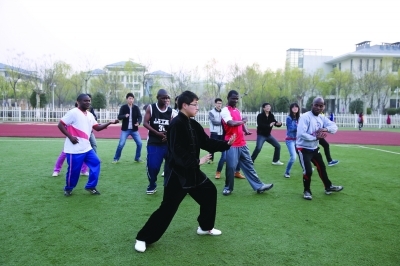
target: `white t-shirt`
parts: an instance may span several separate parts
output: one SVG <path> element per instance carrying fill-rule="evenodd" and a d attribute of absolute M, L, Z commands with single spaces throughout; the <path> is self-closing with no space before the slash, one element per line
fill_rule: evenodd
<path fill-rule="evenodd" d="M 65 125 L 67 130 L 72 136 L 77 137 L 79 141 L 77 144 L 73 144 L 67 136 L 64 145 L 64 152 L 72 154 L 79 154 L 87 152 L 91 150 L 92 148 L 89 141 L 90 135 L 92 131 L 93 126 L 98 124 L 91 112 L 86 111 L 86 113 L 82 112 L 79 108 L 74 108 L 69 111 L 61 118 L 61 122 Z"/>

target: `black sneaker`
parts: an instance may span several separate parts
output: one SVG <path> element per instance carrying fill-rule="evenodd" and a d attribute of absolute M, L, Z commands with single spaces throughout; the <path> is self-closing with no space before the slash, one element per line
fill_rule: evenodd
<path fill-rule="evenodd" d="M 303 198 L 307 200 L 312 200 L 312 195 L 311 191 L 305 191 L 303 194 Z"/>
<path fill-rule="evenodd" d="M 336 186 L 332 185 L 327 189 L 325 189 L 325 194 L 328 195 L 329 195 L 333 192 L 339 192 L 344 189 L 343 188 L 342 186 Z"/>
<path fill-rule="evenodd" d="M 72 195 L 72 190 L 65 190 L 64 192 L 64 196 L 67 196 L 68 197 Z"/>
<path fill-rule="evenodd" d="M 261 188 L 257 189 L 257 193 L 260 194 L 271 189 L 273 186 L 273 184 L 263 184 Z"/>
<path fill-rule="evenodd" d="M 95 195 L 100 195 L 100 192 L 95 188 L 86 188 L 85 190 L 89 192 L 90 194 Z"/>

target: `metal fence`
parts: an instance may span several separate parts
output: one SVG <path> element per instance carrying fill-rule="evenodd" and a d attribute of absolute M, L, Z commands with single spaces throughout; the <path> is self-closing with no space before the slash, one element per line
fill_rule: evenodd
<path fill-rule="evenodd" d="M 52 110 L 50 108 L 22 109 L 19 107 L 2 107 L 0 110 L 0 122 L 19 122 L 42 123 L 58 122 L 65 114 L 70 109 L 64 108 L 59 108 Z M 400 115 L 394 115 L 390 116 L 391 124 L 387 124 L 387 115 L 364 115 L 364 127 L 376 128 L 391 127 L 400 128 Z M 336 122 L 339 127 L 358 127 L 358 123 L 357 121 L 358 115 L 354 114 L 339 114 L 335 116 Z M 101 109 L 96 111 L 99 123 L 104 123 L 117 118 L 120 109 Z M 258 113 L 256 112 L 245 112 L 241 115 L 248 117 L 248 126 L 256 126 L 257 124 L 256 118 Z M 203 125 L 208 125 L 208 111 L 199 111 L 195 119 Z M 282 121 L 284 126 L 286 121 L 287 113 L 273 113 L 277 121 Z M 145 110 L 141 110 L 143 117 Z"/>

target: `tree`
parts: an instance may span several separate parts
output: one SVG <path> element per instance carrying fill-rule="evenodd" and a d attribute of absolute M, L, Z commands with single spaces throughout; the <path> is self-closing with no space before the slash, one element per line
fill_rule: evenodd
<path fill-rule="evenodd" d="M 345 99 L 345 105 L 347 108 L 347 102 L 349 97 L 352 92 L 353 84 L 353 77 L 352 72 L 348 70 L 344 71 L 342 71 L 337 68 L 334 69 L 334 70 L 327 75 L 327 81 L 332 85 L 333 89 L 330 94 L 335 96 L 335 103 L 336 113 L 340 112 L 340 100 L 339 100 L 341 97 Z"/>
<path fill-rule="evenodd" d="M 288 112 L 290 104 L 289 99 L 285 96 L 281 96 L 276 98 L 273 105 L 274 107 L 274 111 L 277 112 Z"/>
<path fill-rule="evenodd" d="M 364 108 L 364 102 L 362 100 L 358 99 L 353 101 L 349 104 L 349 109 L 350 113 L 356 114 L 360 114 L 358 113 L 363 112 Z"/>
<path fill-rule="evenodd" d="M 104 94 L 99 92 L 97 92 L 92 95 L 92 100 L 91 102 L 94 109 L 105 109 L 107 107 L 107 103 L 106 98 Z"/>
<path fill-rule="evenodd" d="M 9 64 L 10 65 L 6 67 L 6 76 L 13 93 L 14 104 L 17 103 L 17 99 L 18 83 L 25 77 L 30 75 L 31 73 L 28 71 L 24 70 L 24 62 L 23 53 L 19 53 L 21 54 L 18 54 L 10 60 Z"/>
<path fill-rule="evenodd" d="M 10 95 L 9 96 L 10 90 L 10 86 L 7 80 L 2 76 L 0 76 L 0 90 L 1 96 L 3 99 L 3 105 L 4 105 L 6 100 L 7 100 Z"/>
<path fill-rule="evenodd" d="M 213 58 L 207 64 L 204 68 L 206 72 L 207 82 L 207 88 L 206 88 L 212 98 L 222 97 L 221 96 L 221 91 L 223 86 L 225 82 L 225 75 L 224 71 L 220 70 L 220 66 L 218 64 L 217 60 Z"/>
<path fill-rule="evenodd" d="M 32 91 L 30 98 L 30 103 L 33 108 L 36 108 L 38 103 L 37 100 L 37 95 L 36 91 Z M 40 100 L 39 105 L 40 103 L 40 108 L 44 108 L 45 107 L 47 103 L 47 99 L 45 94 L 39 94 Z"/>

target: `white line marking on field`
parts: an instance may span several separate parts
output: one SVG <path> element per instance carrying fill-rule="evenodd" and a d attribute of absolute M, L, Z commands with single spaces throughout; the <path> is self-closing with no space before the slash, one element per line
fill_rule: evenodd
<path fill-rule="evenodd" d="M 389 151 L 375 148 L 362 146 L 357 146 L 361 148 L 362 148 L 375 150 L 384 152 L 394 154 L 400 155 L 400 153 L 398 152 Z"/>
<path fill-rule="evenodd" d="M 363 146 L 359 145 L 340 144 L 330 144 L 332 145 L 340 147 L 355 148 L 371 149 L 373 150 L 380 151 L 393 154 L 400 155 L 400 153 L 399 152 L 395 152 L 381 149 L 370 147 Z"/>

